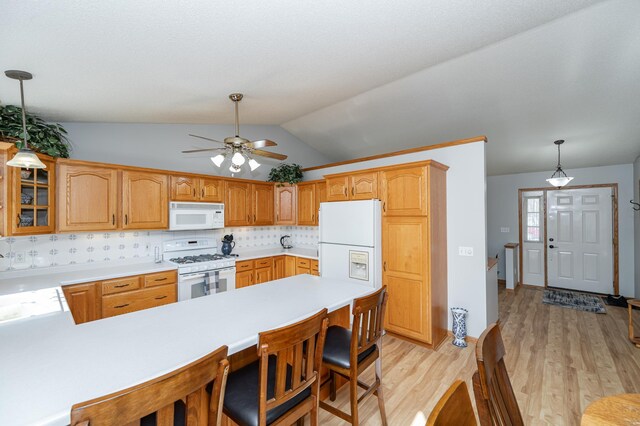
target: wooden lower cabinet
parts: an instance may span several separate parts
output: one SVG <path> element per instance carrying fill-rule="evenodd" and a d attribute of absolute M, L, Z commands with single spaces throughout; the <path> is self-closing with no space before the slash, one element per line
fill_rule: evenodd
<path fill-rule="evenodd" d="M 100 302 L 97 290 L 96 283 L 87 283 L 67 286 L 63 286 L 63 292 L 68 305 L 76 324 L 79 324 L 100 319 Z"/>
<path fill-rule="evenodd" d="M 253 269 L 248 271 L 236 272 L 236 288 L 241 288 L 249 286 L 254 285 L 254 273 Z"/>
<path fill-rule="evenodd" d="M 67 286 L 62 287 L 64 294 L 75 322 L 77 324 L 159 306 L 170 303 L 177 302 L 177 270 L 150 274 L 130 276 L 101 281 Z"/>
<path fill-rule="evenodd" d="M 105 318 L 132 312 L 172 303 L 177 301 L 177 288 L 174 283 L 173 285 L 163 285 L 111 295 L 103 296 L 102 301 L 102 317 Z"/>
<path fill-rule="evenodd" d="M 285 271 L 285 265 L 286 261 L 285 259 L 289 256 L 274 256 L 273 259 L 273 279 L 275 280 L 283 278 L 287 277 L 286 276 Z"/>
<path fill-rule="evenodd" d="M 301 274 L 306 274 L 319 275 L 318 268 L 318 261 L 313 259 L 304 258 L 286 255 L 280 255 L 278 256 L 268 257 L 251 260 L 240 261 L 236 262 L 236 288 L 241 288 L 283 278 Z"/>

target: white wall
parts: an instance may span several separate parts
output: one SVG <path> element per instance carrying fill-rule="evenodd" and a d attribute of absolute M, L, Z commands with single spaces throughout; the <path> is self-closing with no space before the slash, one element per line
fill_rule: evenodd
<path fill-rule="evenodd" d="M 469 310 L 468 321 L 468 334 L 477 337 L 486 329 L 488 313 L 486 299 L 486 284 L 487 262 L 486 239 L 485 148 L 485 142 L 477 142 L 468 144 L 432 150 L 311 171 L 305 174 L 305 180 L 318 179 L 327 174 L 433 159 L 450 167 L 447 173 L 448 292 L 449 307 L 462 307 Z M 474 247 L 474 256 L 464 257 L 458 255 L 458 246 Z M 451 326 L 451 319 L 449 315 L 449 329 Z"/>
<path fill-rule="evenodd" d="M 554 171 L 494 176 L 487 177 L 488 227 L 488 248 L 490 257 L 499 254 L 499 278 L 504 279 L 505 275 L 504 244 L 508 242 L 518 242 L 518 188 L 538 188 L 547 186 L 545 179 L 549 178 Z M 581 185 L 611 183 L 618 183 L 619 221 L 620 293 L 628 297 L 632 297 L 636 294 L 634 286 L 634 244 L 633 237 L 634 231 L 633 212 L 629 206 L 629 201 L 633 196 L 632 182 L 633 178 L 633 165 L 629 164 L 566 170 L 567 174 L 575 178 L 570 185 Z M 509 233 L 500 232 L 500 227 L 509 227 Z"/>
<path fill-rule="evenodd" d="M 68 136 L 73 148 L 71 157 L 76 159 L 188 172 L 216 175 L 231 176 L 228 167 L 218 169 L 210 160 L 211 155 L 201 154 L 181 154 L 181 151 L 197 147 L 214 148 L 221 145 L 187 136 L 191 133 L 220 140 L 235 133 L 233 125 L 162 124 L 98 123 L 81 123 L 69 122 L 60 124 L 69 132 Z M 286 162 L 299 164 L 305 167 L 329 163 L 329 158 L 308 146 L 279 126 L 261 125 L 244 125 L 240 127 L 242 137 L 252 140 L 267 138 L 277 142 L 278 146 L 265 149 L 271 151 L 288 155 Z M 247 167 L 242 173 L 238 173 L 234 177 L 262 180 L 266 180 L 270 169 L 281 163 L 276 160 L 257 158 L 262 165 L 254 172 L 250 172 Z"/>
<path fill-rule="evenodd" d="M 640 211 L 635 211 L 633 212 L 635 219 L 635 293 L 636 297 L 640 296 Z M 634 195 L 633 199 L 636 203 L 640 203 L 640 156 L 637 157 L 633 166 L 633 191 Z M 625 203 L 626 199 L 623 199 L 623 205 L 630 206 Z"/>

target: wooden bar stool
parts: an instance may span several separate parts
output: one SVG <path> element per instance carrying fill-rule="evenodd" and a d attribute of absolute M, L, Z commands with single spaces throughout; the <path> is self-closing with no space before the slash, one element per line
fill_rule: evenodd
<path fill-rule="evenodd" d="M 292 325 L 269 331 L 260 333 L 258 345 L 258 360 L 229 374 L 224 403 L 224 413 L 236 423 L 243 426 L 288 425 L 297 421 L 301 422 L 306 414 L 310 413 L 311 425 L 318 425 L 318 407 L 320 383 L 319 374 L 328 321 L 326 308 L 315 315 Z"/>
<path fill-rule="evenodd" d="M 71 410 L 71 426 L 165 425 L 177 425 L 198 426 L 204 424 L 215 426 L 221 424 L 222 405 L 229 366 L 227 359 L 227 346 L 222 346 L 217 350 L 190 364 L 160 377 L 115 393 L 74 405 Z M 204 389 L 213 381 L 210 394 Z M 181 400 L 186 397 L 186 404 Z"/>
<path fill-rule="evenodd" d="M 358 425 L 358 404 L 367 397 L 374 393 L 377 397 L 383 425 L 387 424 L 381 381 L 381 338 L 383 333 L 384 315 L 388 296 L 385 286 L 371 295 L 353 300 L 353 321 L 351 331 L 339 326 L 332 326 L 328 328 L 323 359 L 324 367 L 329 370 L 330 390 L 330 400 L 335 402 L 336 394 L 335 374 L 337 374 L 349 380 L 351 414 L 348 414 L 320 400 L 320 407 L 354 425 Z M 375 383 L 368 385 L 358 380 L 359 374 L 368 368 L 375 361 Z M 358 398 L 358 385 L 366 390 L 363 395 Z"/>
<path fill-rule="evenodd" d="M 465 382 L 461 380 L 456 380 L 439 400 L 430 415 L 425 426 L 447 426 L 451 425 L 462 426 L 476 426 L 477 424 L 475 415 L 467 387 Z"/>
<path fill-rule="evenodd" d="M 634 331 L 633 322 L 633 317 L 632 313 L 633 311 L 633 307 L 640 308 L 640 299 L 633 299 L 627 300 L 628 308 L 628 323 L 629 339 L 636 347 L 640 347 L 640 337 L 636 336 Z"/>

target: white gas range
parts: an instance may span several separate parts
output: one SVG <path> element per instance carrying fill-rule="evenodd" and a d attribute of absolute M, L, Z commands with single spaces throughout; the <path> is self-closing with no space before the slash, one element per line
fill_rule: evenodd
<path fill-rule="evenodd" d="M 163 242 L 163 260 L 176 264 L 178 268 L 178 300 L 181 301 L 235 289 L 235 257 L 217 254 L 217 244 L 215 240 L 203 238 L 204 239 L 180 239 Z"/>

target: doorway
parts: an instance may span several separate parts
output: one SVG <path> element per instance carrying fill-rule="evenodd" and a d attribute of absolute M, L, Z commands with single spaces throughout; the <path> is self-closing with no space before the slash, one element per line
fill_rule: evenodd
<path fill-rule="evenodd" d="M 520 257 L 522 263 L 520 279 L 523 284 L 548 287 L 554 287 L 605 294 L 618 294 L 618 253 L 617 184 L 605 184 L 601 185 L 576 186 L 559 189 L 541 188 L 519 189 Z"/>

